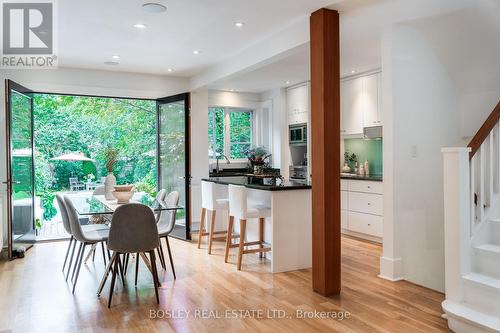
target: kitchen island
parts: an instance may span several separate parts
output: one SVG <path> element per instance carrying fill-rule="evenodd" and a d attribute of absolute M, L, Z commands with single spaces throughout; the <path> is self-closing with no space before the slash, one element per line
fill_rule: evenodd
<path fill-rule="evenodd" d="M 311 185 L 286 180 L 279 184 L 272 185 L 254 184 L 249 182 L 247 177 L 210 177 L 202 180 L 215 183 L 216 191 L 220 193 L 219 197 L 227 197 L 227 188 L 229 184 L 244 186 L 248 189 L 247 191 L 249 206 L 258 204 L 267 206 L 271 208 L 271 217 L 266 219 L 265 223 L 264 240 L 272 246 L 272 251 L 266 254 L 266 258 L 271 259 L 271 272 L 276 273 L 308 268 L 312 267 L 312 228 Z M 258 240 L 258 220 L 248 220 L 247 225 L 247 241 Z M 239 233 L 239 221 L 235 221 L 235 231 Z M 225 220 L 224 229 L 227 223 Z"/>

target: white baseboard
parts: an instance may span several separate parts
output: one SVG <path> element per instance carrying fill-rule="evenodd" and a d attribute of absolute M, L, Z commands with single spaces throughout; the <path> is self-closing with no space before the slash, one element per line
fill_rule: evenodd
<path fill-rule="evenodd" d="M 390 281 L 399 281 L 404 279 L 403 275 L 402 264 L 402 258 L 396 258 L 380 257 L 380 272 L 379 277 Z"/>

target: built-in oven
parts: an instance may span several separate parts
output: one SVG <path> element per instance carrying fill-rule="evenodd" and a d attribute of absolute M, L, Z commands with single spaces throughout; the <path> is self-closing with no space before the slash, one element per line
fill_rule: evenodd
<path fill-rule="evenodd" d="M 306 145 L 307 143 L 307 125 L 305 124 L 301 124 L 299 125 L 290 125 L 289 128 L 289 144 L 292 145 Z"/>

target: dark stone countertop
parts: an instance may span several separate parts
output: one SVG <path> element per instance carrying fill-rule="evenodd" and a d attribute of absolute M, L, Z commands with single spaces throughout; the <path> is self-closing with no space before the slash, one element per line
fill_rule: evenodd
<path fill-rule="evenodd" d="M 382 182 L 383 180 L 383 179 L 382 175 L 378 175 L 360 176 L 362 175 L 351 174 L 341 173 L 340 179 L 344 179 L 363 180 L 374 181 L 378 181 Z"/>
<path fill-rule="evenodd" d="M 235 177 L 230 180 L 227 179 L 227 177 L 212 177 L 201 179 L 204 181 L 208 181 L 213 182 L 218 184 L 227 185 L 231 184 L 244 186 L 251 189 L 270 191 L 298 190 L 311 189 L 311 184 L 304 184 L 297 182 L 289 180 L 285 180 L 279 185 L 266 185 L 249 183 L 248 177 L 239 177 L 239 179 L 235 179 Z"/>

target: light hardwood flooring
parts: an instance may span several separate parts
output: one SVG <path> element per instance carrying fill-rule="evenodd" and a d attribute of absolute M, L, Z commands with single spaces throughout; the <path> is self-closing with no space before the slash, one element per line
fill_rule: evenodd
<path fill-rule="evenodd" d="M 235 250 L 230 257 L 230 264 L 223 264 L 224 247 L 222 242 L 215 242 L 211 257 L 206 254 L 206 244 L 198 251 L 195 242 L 189 243 L 172 239 L 171 243 L 176 266 L 177 280 L 173 280 L 171 271 L 161 272 L 160 306 L 156 305 L 151 275 L 141 262 L 138 287 L 134 287 L 134 263 L 130 262 L 125 291 L 118 279 L 111 310 L 107 308 L 108 283 L 99 299 L 95 292 L 104 268 L 99 251 L 94 262 L 88 262 L 82 269 L 75 294 L 71 294 L 70 285 L 65 282 L 61 270 L 67 242 L 39 244 L 27 252 L 26 258 L 0 263 L 0 332 L 224 332 L 438 332 L 447 331 L 446 321 L 440 317 L 443 294 L 403 281 L 390 282 L 377 277 L 381 252 L 379 245 L 342 237 L 342 292 L 340 296 L 325 298 L 313 292 L 311 286 L 311 270 L 306 270 L 277 274 L 269 274 L 270 261 L 258 259 L 258 254 L 245 256 L 242 271 L 237 271 L 235 265 Z M 296 310 L 321 311 L 332 314 L 349 312 L 350 317 L 342 320 L 330 319 L 300 319 L 296 317 Z M 270 319 L 266 309 L 285 311 L 286 318 Z M 178 318 L 150 318 L 151 311 L 161 315 L 173 310 Z M 228 318 L 196 318 L 202 315 L 201 310 L 206 310 L 204 317 L 223 316 L 226 310 L 233 310 Z M 251 319 L 251 311 L 238 314 L 237 310 L 255 310 Z M 239 314 L 250 318 L 231 318 Z M 187 317 L 182 311 L 191 311 Z M 284 312 L 275 311 L 276 317 Z"/>

